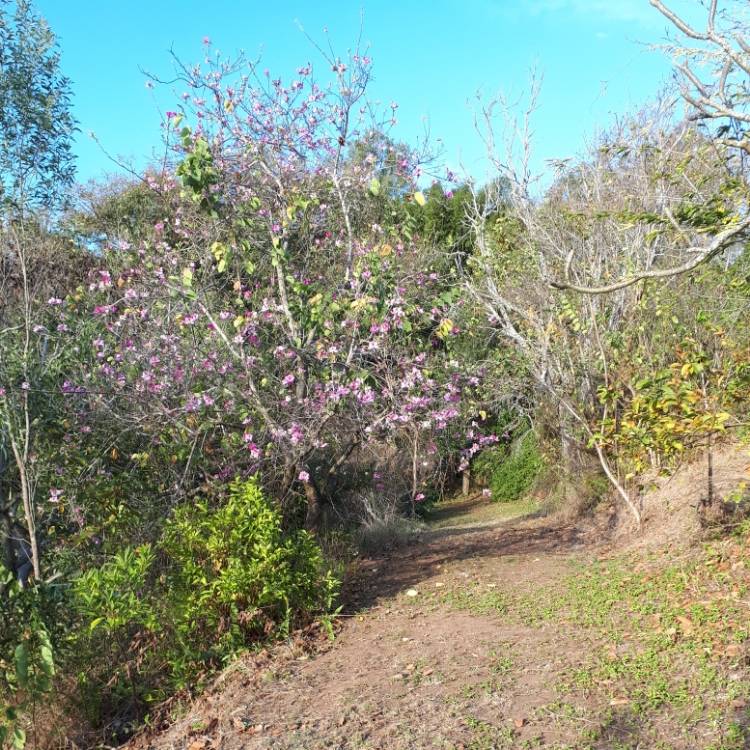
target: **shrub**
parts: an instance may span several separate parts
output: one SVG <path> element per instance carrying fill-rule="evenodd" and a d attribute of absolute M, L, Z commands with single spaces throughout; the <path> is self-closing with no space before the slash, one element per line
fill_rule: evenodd
<path fill-rule="evenodd" d="M 234 482 L 225 502 L 215 508 L 204 502 L 176 509 L 158 544 L 125 549 L 103 564 L 79 577 L 74 588 L 78 606 L 89 626 L 81 640 L 91 649 L 109 649 L 109 667 L 99 658 L 103 675 L 119 674 L 119 682 L 112 680 L 113 690 L 110 702 L 129 701 L 146 705 L 189 685 L 210 670 L 218 668 L 240 650 L 278 634 L 286 634 L 293 627 L 331 609 L 339 585 L 326 566 L 318 543 L 306 531 L 284 532 L 280 513 L 265 497 L 255 482 Z M 97 688 L 90 671 L 86 679 L 87 693 Z"/>
<path fill-rule="evenodd" d="M 417 520 L 395 514 L 388 516 L 369 520 L 363 523 L 357 531 L 356 537 L 357 545 L 362 552 L 372 554 L 394 549 L 408 545 L 416 539 L 425 526 Z"/>
<path fill-rule="evenodd" d="M 165 533 L 163 547 L 171 566 L 170 598 L 177 617 L 177 635 L 180 642 L 211 650 L 215 659 L 223 659 L 245 646 L 276 631 L 284 634 L 312 613 L 329 609 L 336 592 L 336 582 L 326 569 L 320 547 L 306 531 L 284 534 L 281 515 L 266 499 L 257 485 L 251 482 L 233 484 L 228 502 L 215 511 L 206 504 L 182 507 L 176 512 Z"/>
<path fill-rule="evenodd" d="M 29 726 L 28 715 L 34 713 L 35 708 L 47 700 L 52 689 L 55 670 L 55 658 L 53 640 L 59 637 L 59 631 L 66 619 L 58 591 L 47 584 L 35 583 L 22 587 L 10 572 L 0 564 L 0 683 L 0 748 L 9 745 L 20 750 L 26 743 L 26 730 Z"/>
<path fill-rule="evenodd" d="M 544 465 L 536 437 L 533 431 L 529 430 L 509 446 L 499 446 L 485 451 L 475 460 L 474 468 L 477 478 L 491 489 L 493 500 L 500 502 L 511 502 L 519 499 L 531 490 Z"/>

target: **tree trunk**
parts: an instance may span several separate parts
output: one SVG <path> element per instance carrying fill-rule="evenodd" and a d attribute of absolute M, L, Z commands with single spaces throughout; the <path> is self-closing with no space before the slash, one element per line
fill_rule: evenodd
<path fill-rule="evenodd" d="M 636 521 L 637 527 L 640 531 L 641 525 L 641 517 L 640 512 L 635 504 L 632 500 L 627 492 L 617 479 L 612 471 L 606 458 L 598 442 L 594 442 L 595 449 L 601 465 L 608 479 L 623 500 Z"/>
<path fill-rule="evenodd" d="M 8 508 L 3 508 L 0 512 L 0 540 L 1 544 L 0 555 L 0 560 L 3 566 L 15 576 L 16 572 L 15 567 L 13 537 L 12 539 L 13 529 L 13 525 Z"/>
<path fill-rule="evenodd" d="M 469 467 L 468 467 L 462 471 L 462 493 L 465 497 L 470 493 L 471 487 L 471 472 Z"/>
<path fill-rule="evenodd" d="M 320 494 L 312 480 L 304 482 L 304 489 L 307 502 L 307 507 L 305 523 L 305 529 L 311 532 L 315 533 L 319 530 L 321 521 L 322 511 Z"/>

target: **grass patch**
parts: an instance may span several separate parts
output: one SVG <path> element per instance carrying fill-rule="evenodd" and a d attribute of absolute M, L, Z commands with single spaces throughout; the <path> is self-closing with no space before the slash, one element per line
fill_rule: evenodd
<path fill-rule="evenodd" d="M 699 747 L 708 750 L 737 750 L 750 745 L 750 618 L 750 533 L 712 541 L 688 556 L 656 555 L 644 558 L 642 554 L 586 564 L 575 563 L 572 572 L 559 583 L 521 594 L 508 583 L 505 590 L 495 590 L 474 582 L 444 593 L 441 599 L 447 606 L 479 615 L 497 615 L 505 620 L 533 627 L 554 626 L 562 639 L 579 641 L 584 661 L 564 671 L 554 686 L 558 699 L 539 713 L 557 724 L 564 724 L 580 734 L 575 748 L 652 748 Z M 486 727 L 477 729 L 477 743 L 490 735 Z M 505 662 L 497 668 L 505 672 Z M 487 683 L 494 689 L 494 678 Z"/>

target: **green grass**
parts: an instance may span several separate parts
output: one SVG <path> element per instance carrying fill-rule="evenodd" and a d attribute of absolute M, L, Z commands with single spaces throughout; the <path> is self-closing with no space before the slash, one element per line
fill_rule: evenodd
<path fill-rule="evenodd" d="M 471 501 L 461 498 L 457 498 L 436 504 L 425 513 L 424 518 L 429 524 L 429 528 L 436 530 L 457 527 L 491 525 L 536 513 L 539 509 L 539 504 L 532 498 L 526 498 L 513 502 L 504 503 L 484 502 L 478 499 Z"/>
<path fill-rule="evenodd" d="M 562 673 L 555 687 L 559 699 L 537 711 L 537 720 L 582 727 L 576 748 L 687 747 L 698 736 L 708 738 L 699 747 L 708 750 L 738 750 L 750 742 L 741 722 L 750 720 L 750 601 L 750 535 L 714 541 L 686 558 L 628 556 L 602 562 L 579 564 L 561 583 L 528 593 L 515 592 L 510 581 L 505 590 L 490 590 L 475 582 L 443 592 L 441 601 L 450 607 L 479 615 L 494 615 L 508 622 L 534 627 L 551 626 L 559 630 L 561 639 L 576 639 L 585 646 L 583 663 Z M 471 689 L 471 697 L 501 688 L 500 682 L 493 678 Z M 505 656 L 490 669 L 504 675 L 513 670 L 513 662 Z M 476 733 L 477 748 L 490 736 L 488 728 L 478 725 Z"/>

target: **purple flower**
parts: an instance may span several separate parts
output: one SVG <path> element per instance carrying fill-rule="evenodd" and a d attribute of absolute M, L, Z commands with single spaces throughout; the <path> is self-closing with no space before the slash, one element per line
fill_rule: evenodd
<path fill-rule="evenodd" d="M 200 408 L 202 402 L 200 397 L 198 394 L 194 394 L 189 397 L 183 409 L 187 412 L 194 412 Z"/>
<path fill-rule="evenodd" d="M 304 483 L 308 483 L 310 479 L 310 476 L 308 472 L 303 470 L 302 472 L 301 470 L 298 477 L 299 481 L 300 481 Z"/>
<path fill-rule="evenodd" d="M 293 445 L 297 445 L 304 438 L 304 434 L 300 425 L 294 422 L 288 431 L 290 441 Z"/>
<path fill-rule="evenodd" d="M 60 305 L 63 303 L 62 299 L 55 297 L 53 297 L 48 300 L 48 305 L 54 306 L 56 305 Z"/>

